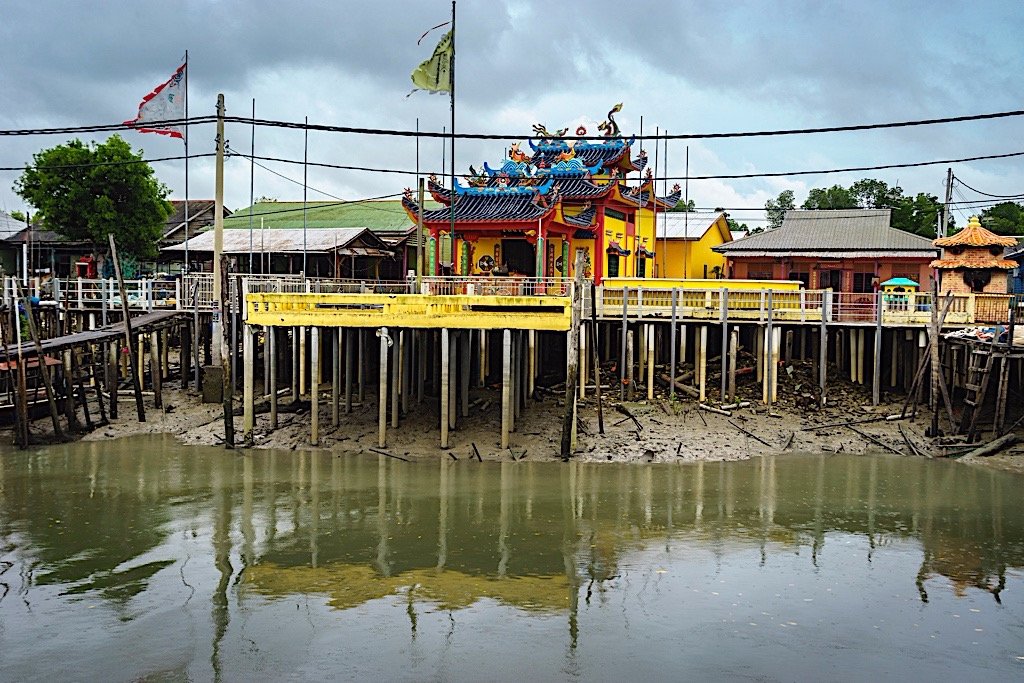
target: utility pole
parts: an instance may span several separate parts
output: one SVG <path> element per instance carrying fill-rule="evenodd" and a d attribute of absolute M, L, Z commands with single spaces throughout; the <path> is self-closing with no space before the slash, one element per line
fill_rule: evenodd
<path fill-rule="evenodd" d="M 945 199 L 941 223 L 938 232 L 938 238 L 946 237 L 948 229 L 950 204 L 952 199 L 952 192 L 953 172 L 951 166 L 947 170 L 947 177 L 946 184 Z"/>
<path fill-rule="evenodd" d="M 416 294 L 422 294 L 422 280 L 425 256 L 425 243 L 423 232 L 424 192 L 424 180 L 419 177 L 418 184 L 418 204 L 417 227 L 416 280 Z"/>
<path fill-rule="evenodd" d="M 214 365 L 219 365 L 222 349 L 218 342 L 222 337 L 221 330 L 223 323 L 223 316 L 227 314 L 227 308 L 224 304 L 224 292 L 222 286 L 222 264 L 221 259 L 223 246 L 224 166 L 225 143 L 224 134 L 224 118 L 225 114 L 224 95 L 218 93 L 217 102 L 215 196 L 213 275 L 213 290 L 212 345 L 214 356 Z"/>

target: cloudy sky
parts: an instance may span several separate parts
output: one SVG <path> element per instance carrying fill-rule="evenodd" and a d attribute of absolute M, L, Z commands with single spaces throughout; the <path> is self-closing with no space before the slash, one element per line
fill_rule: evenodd
<path fill-rule="evenodd" d="M 525 139 L 536 121 L 552 128 L 601 119 L 614 102 L 625 104 L 618 119 L 625 133 L 662 131 L 689 133 L 811 127 L 918 119 L 1024 109 L 1024 3 L 1018 2 L 656 2 L 459 0 L 457 23 L 458 132 L 510 134 L 509 142 Z M 294 2 L 238 0 L 60 2 L 5 0 L 0 6 L 0 129 L 16 129 L 114 123 L 133 117 L 141 97 L 171 74 L 188 48 L 190 65 L 189 98 L 191 115 L 213 114 L 217 92 L 225 93 L 228 115 L 248 116 L 254 98 L 259 118 L 361 127 L 405 129 L 440 130 L 449 120 L 447 97 L 419 93 L 407 98 L 410 71 L 430 54 L 439 32 L 416 45 L 420 33 L 449 17 L 451 4 L 443 0 Z M 867 132 L 688 142 L 691 176 L 863 166 L 1024 151 L 1024 116 L 999 120 Z M 690 181 L 689 193 L 699 207 L 728 206 L 739 220 L 762 220 L 764 201 L 793 188 L 800 202 L 811 187 L 851 182 L 866 175 L 899 184 L 908 192 L 943 193 L 945 166 L 786 178 Z M 411 171 L 417 163 L 414 139 L 313 132 L 309 140 L 309 161 Z M 309 168 L 309 199 L 354 199 L 398 193 L 416 181 L 405 175 Z M 955 164 L 954 174 L 981 192 L 1006 195 L 1024 193 L 1023 158 Z M 256 155 L 303 160 L 302 131 L 261 128 L 256 130 Z M 64 142 L 66 137 L 0 137 L 0 166 L 21 166 L 36 150 Z M 225 204 L 234 209 L 249 204 L 249 162 L 237 158 L 228 161 Z M 502 160 L 506 142 L 464 141 L 456 149 L 458 168 Z M 301 201 L 303 186 L 256 168 L 254 194 Z M 149 158 L 181 154 L 181 141 L 127 131 L 126 138 Z M 213 163 L 201 158 L 190 163 L 190 198 L 213 196 Z M 154 165 L 175 199 L 184 197 L 183 162 Z M 0 171 L 0 210 L 25 209 L 10 187 L 17 174 Z M 667 176 L 683 176 L 686 142 L 669 142 Z M 213 126 L 194 127 L 190 152 L 213 151 Z M 420 150 L 423 167 L 440 167 L 441 143 L 425 139 Z M 235 124 L 226 133 L 232 147 L 249 150 L 250 128 Z M 278 173 L 302 181 L 302 165 L 268 163 Z M 954 199 L 980 198 L 962 187 Z"/>

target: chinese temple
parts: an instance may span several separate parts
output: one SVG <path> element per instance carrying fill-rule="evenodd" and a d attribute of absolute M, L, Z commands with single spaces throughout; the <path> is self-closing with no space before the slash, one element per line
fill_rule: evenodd
<path fill-rule="evenodd" d="M 971 216 L 967 227 L 953 235 L 934 240 L 935 246 L 943 248 L 942 258 L 932 261 L 931 266 L 940 272 L 941 291 L 957 293 L 991 293 L 1004 294 L 1008 292 L 1008 273 L 1017 267 L 1017 262 L 1004 258 L 1004 248 L 1017 246 L 1017 240 L 1012 237 L 998 235 L 984 228 L 977 216 Z"/>
<path fill-rule="evenodd" d="M 673 208 L 681 196 L 678 184 L 668 197 L 656 197 L 652 173 L 640 178 L 648 158 L 643 150 L 632 156 L 635 137 L 622 138 L 613 116 L 622 106 L 616 105 L 598 129 L 605 136 L 596 140 L 565 139 L 566 128 L 550 134 L 541 124 L 533 126 L 539 140 L 528 139 L 530 154 L 513 143 L 505 161 L 496 169 L 484 162 L 482 172 L 470 167 L 470 175 L 455 180 L 454 190 L 444 187 L 431 175 L 427 190 L 442 207 L 423 211 L 423 225 L 429 233 L 426 273 L 439 274 L 442 269 L 458 275 L 517 275 L 525 277 L 571 277 L 576 250 L 585 251 L 586 276 L 599 283 L 603 277 L 654 277 L 655 215 Z M 407 188 L 402 204 L 415 223 L 420 208 Z M 450 239 L 450 262 L 442 265 L 440 245 L 444 238 Z M 586 126 L 575 130 L 576 137 L 588 136 Z M 638 173 L 635 182 L 629 182 L 629 173 Z M 454 213 L 454 236 L 451 228 Z"/>

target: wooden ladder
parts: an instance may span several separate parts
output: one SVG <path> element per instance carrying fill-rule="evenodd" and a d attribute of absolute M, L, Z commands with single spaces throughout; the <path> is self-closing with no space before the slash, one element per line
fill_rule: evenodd
<path fill-rule="evenodd" d="M 958 433 L 968 435 L 968 441 L 973 441 L 975 437 L 977 419 L 987 391 L 993 363 L 994 355 L 990 349 L 971 349 L 967 380 L 964 386 L 966 393 L 963 402 L 965 406 L 961 416 Z"/>

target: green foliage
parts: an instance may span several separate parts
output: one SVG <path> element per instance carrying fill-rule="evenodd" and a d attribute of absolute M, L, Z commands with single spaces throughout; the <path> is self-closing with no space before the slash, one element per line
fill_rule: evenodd
<path fill-rule="evenodd" d="M 10 217 L 15 220 L 21 222 L 26 222 L 27 218 L 26 214 L 20 211 L 14 210 L 9 213 Z"/>
<path fill-rule="evenodd" d="M 726 213 L 726 218 L 728 229 L 733 232 L 738 231 L 749 231 L 750 229 L 746 223 L 739 223 L 728 215 L 722 207 L 716 207 L 713 211 Z"/>
<path fill-rule="evenodd" d="M 154 255 L 172 206 L 165 200 L 169 190 L 156 179 L 152 167 L 142 162 L 141 150 L 136 154 L 124 139 L 115 134 L 105 142 L 85 144 L 77 140 L 35 153 L 32 163 L 15 182 L 14 190 L 36 209 L 46 228 L 72 240 L 84 240 L 101 249 L 107 244 L 107 236 L 113 233 L 120 253 L 144 259 Z"/>
<path fill-rule="evenodd" d="M 981 214 L 980 221 L 984 227 L 1000 235 L 1024 235 L 1024 206 L 1018 203 L 1006 201 L 985 209 Z"/>
<path fill-rule="evenodd" d="M 891 210 L 891 227 L 927 237 L 935 237 L 937 223 L 942 207 L 937 196 L 919 192 L 915 197 L 906 196 L 900 186 L 890 186 L 883 181 L 866 178 L 853 183 L 848 189 L 836 184 L 827 188 L 815 188 L 809 191 L 808 197 L 802 205 L 803 209 L 843 209 L 858 208 Z M 948 232 L 952 233 L 955 222 L 951 215 Z"/>
<path fill-rule="evenodd" d="M 687 201 L 681 201 L 676 204 L 676 206 L 671 209 L 670 208 L 670 212 L 695 212 L 695 199 L 690 199 Z"/>
<path fill-rule="evenodd" d="M 801 206 L 802 209 L 844 209 L 859 208 L 859 203 L 851 190 L 838 185 L 827 188 L 815 188 L 810 191 L 808 196 Z"/>
<path fill-rule="evenodd" d="M 778 195 L 777 199 L 767 201 L 765 207 L 767 218 L 767 230 L 775 229 L 781 226 L 785 216 L 786 211 L 791 210 L 795 208 L 795 196 L 793 190 L 784 190 Z"/>

